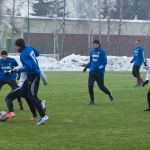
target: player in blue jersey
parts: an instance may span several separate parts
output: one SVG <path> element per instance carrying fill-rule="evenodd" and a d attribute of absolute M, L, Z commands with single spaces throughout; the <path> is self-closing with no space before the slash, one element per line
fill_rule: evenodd
<path fill-rule="evenodd" d="M 135 46 L 133 50 L 134 50 L 134 56 L 131 62 L 132 64 L 133 62 L 133 67 L 132 72 L 133 76 L 137 79 L 137 85 L 136 83 L 135 87 L 139 87 L 142 86 L 143 81 L 140 75 L 140 72 L 139 71 L 142 64 L 145 64 L 143 65 L 147 66 L 146 64 L 146 60 L 144 54 L 144 48 L 141 44 L 141 41 L 140 40 L 136 40 Z"/>
<path fill-rule="evenodd" d="M 48 120 L 48 116 L 45 113 L 42 107 L 41 102 L 38 98 L 37 96 L 39 85 L 41 72 L 39 67 L 38 62 L 36 58 L 36 54 L 32 47 L 31 46 L 27 46 L 25 45 L 25 41 L 22 39 L 17 39 L 15 43 L 15 47 L 18 52 L 20 53 L 20 59 L 23 66 L 22 68 L 18 69 L 19 70 L 13 69 L 12 73 L 13 72 L 22 73 L 22 72 L 26 72 L 27 76 L 27 78 L 23 84 L 21 88 L 16 89 L 7 95 L 9 96 L 6 97 L 6 101 L 9 112 L 6 116 L 7 118 L 15 116 L 15 114 L 13 110 L 13 101 L 16 97 L 20 96 L 25 98 L 30 103 L 28 107 L 32 107 L 33 104 L 34 106 L 38 112 L 40 116 L 40 117 L 37 122 L 37 126 L 38 125 L 42 124 Z M 32 109 L 34 109 L 33 107 Z"/>
<path fill-rule="evenodd" d="M 7 76 L 7 72 L 14 68 L 14 67 L 18 66 L 18 65 L 17 61 L 13 58 L 8 57 L 8 55 L 7 51 L 3 50 L 1 51 L 0 66 L 0 90 L 5 84 L 6 86 L 6 84 L 10 86 L 12 90 L 16 89 L 18 86 L 16 82 L 16 73 L 15 73 L 8 75 Z M 18 97 L 17 100 L 18 98 L 19 107 L 20 105 L 20 110 L 23 110 L 23 105 L 21 100 L 22 99 Z"/>
<path fill-rule="evenodd" d="M 104 49 L 101 48 L 101 44 L 100 44 L 99 40 L 94 40 L 93 45 L 93 47 L 90 53 L 90 61 L 85 67 L 83 71 L 84 72 L 89 68 L 90 70 L 89 75 L 88 86 L 90 98 L 90 104 L 94 104 L 95 103 L 93 87 L 94 87 L 94 82 L 96 81 L 100 89 L 101 90 L 106 94 L 108 95 L 110 100 L 112 101 L 113 99 L 113 97 L 110 91 L 106 88 L 104 84 L 104 80 L 105 68 L 107 64 L 107 57 L 105 52 Z"/>

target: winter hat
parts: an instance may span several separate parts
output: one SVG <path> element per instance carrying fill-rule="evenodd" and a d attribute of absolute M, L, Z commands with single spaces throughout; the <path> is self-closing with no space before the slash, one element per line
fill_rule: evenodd
<path fill-rule="evenodd" d="M 23 48 L 25 47 L 25 41 L 22 39 L 18 39 L 15 41 L 15 45 L 20 47 Z"/>
<path fill-rule="evenodd" d="M 8 52 L 6 50 L 2 50 L 1 53 L 1 55 L 8 55 Z"/>
<path fill-rule="evenodd" d="M 94 39 L 93 44 L 97 44 L 101 45 L 99 40 L 95 40 Z"/>

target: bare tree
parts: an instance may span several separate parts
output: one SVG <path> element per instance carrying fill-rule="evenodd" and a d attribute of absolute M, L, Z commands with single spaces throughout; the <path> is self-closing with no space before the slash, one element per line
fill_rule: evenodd
<path fill-rule="evenodd" d="M 112 0 L 108 0 L 108 15 L 107 20 L 108 24 L 107 25 L 107 44 L 108 50 L 108 54 L 110 54 L 110 31 L 111 21 L 112 7 Z"/>
<path fill-rule="evenodd" d="M 98 0 L 98 11 L 99 25 L 99 40 L 101 43 L 101 35 L 102 37 L 101 28 L 101 0 Z"/>
<path fill-rule="evenodd" d="M 121 39 L 121 34 L 122 24 L 123 10 L 123 0 L 119 0 L 120 8 L 119 6 L 120 10 L 119 15 L 120 17 L 118 18 L 120 18 L 118 32 L 118 39 L 117 44 L 118 54 L 120 57 L 120 53 Z"/>
<path fill-rule="evenodd" d="M 2 42 L 3 44 L 3 2 L 5 1 L 1 0 L 0 1 L 0 27 L 1 25 L 0 32 L 0 48 L 4 47 L 3 46 Z"/>

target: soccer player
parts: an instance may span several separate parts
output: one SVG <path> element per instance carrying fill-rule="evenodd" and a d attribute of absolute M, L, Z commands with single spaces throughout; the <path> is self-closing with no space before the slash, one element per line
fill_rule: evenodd
<path fill-rule="evenodd" d="M 94 93 L 93 89 L 94 85 L 95 80 L 96 81 L 100 89 L 101 90 L 106 94 L 109 96 L 110 101 L 113 101 L 113 97 L 110 91 L 106 88 L 104 84 L 104 80 L 105 68 L 107 64 L 107 57 L 105 52 L 104 49 L 101 48 L 101 44 L 100 44 L 99 40 L 94 40 L 93 45 L 93 47 L 90 54 L 90 61 L 85 67 L 83 71 L 84 73 L 88 68 L 90 69 L 88 82 L 88 86 L 90 98 L 90 103 L 88 104 L 95 104 Z"/>
<path fill-rule="evenodd" d="M 6 102 L 9 112 L 6 116 L 7 118 L 15 116 L 15 114 L 13 108 L 13 101 L 17 96 L 26 97 L 24 98 L 29 100 L 28 101 L 31 105 L 28 106 L 32 106 L 33 103 L 35 106 L 40 116 L 40 117 L 37 122 L 37 125 L 41 125 L 42 124 L 48 120 L 48 116 L 45 113 L 42 107 L 41 102 L 38 98 L 37 95 L 39 86 L 40 78 L 41 70 L 40 72 L 39 66 L 37 61 L 35 52 L 34 52 L 32 47 L 28 46 L 25 45 L 25 41 L 22 39 L 17 39 L 15 42 L 15 46 L 16 50 L 20 53 L 20 59 L 22 63 L 23 67 L 17 70 L 18 69 L 13 69 L 12 73 L 13 72 L 22 73 L 22 72 L 26 72 L 27 74 L 27 78 L 23 84 L 21 88 L 16 89 L 10 93 L 8 95 L 6 98 Z"/>
<path fill-rule="evenodd" d="M 148 107 L 148 108 L 143 111 L 146 111 L 150 112 L 150 89 L 147 94 Z"/>
<path fill-rule="evenodd" d="M 149 83 L 150 79 L 150 65 L 149 62 L 145 68 L 147 71 L 145 82 L 144 80 L 142 85 L 143 87 Z"/>
<path fill-rule="evenodd" d="M 3 50 L 1 52 L 0 67 L 0 88 L 1 90 L 2 86 L 8 84 L 10 86 L 12 90 L 16 89 L 18 86 L 16 82 L 16 73 L 15 73 L 8 75 L 7 76 L 7 72 L 14 68 L 14 67 L 18 66 L 18 64 L 14 58 L 12 58 L 8 57 L 8 55 L 7 51 Z M 21 100 L 22 99 L 18 97 L 17 100 L 18 98 L 19 107 L 20 105 L 20 110 L 23 110 L 23 104 Z"/>
<path fill-rule="evenodd" d="M 133 48 L 134 52 L 134 56 L 131 62 L 131 63 L 135 64 L 133 66 L 132 72 L 133 76 L 137 79 L 137 85 L 136 83 L 135 87 L 139 87 L 142 86 L 142 81 L 143 81 L 140 75 L 140 72 L 139 71 L 142 64 L 143 62 L 145 66 L 147 66 L 146 63 L 145 57 L 144 54 L 144 48 L 141 44 L 141 41 L 140 40 L 136 40 L 134 50 Z"/>
<path fill-rule="evenodd" d="M 33 103 L 33 105 L 29 104 L 32 102 L 28 99 L 26 99 L 27 102 L 32 113 L 32 118 L 31 119 L 32 121 L 36 121 L 37 119 L 37 115 L 36 110 Z M 22 72 L 22 73 L 18 75 L 18 81 L 19 79 L 18 86 L 21 88 L 22 87 L 24 83 L 27 78 L 27 73 L 26 72 Z M 44 85 L 47 85 L 47 78 L 45 74 L 41 68 L 40 67 L 41 73 L 41 79 Z M 45 113 L 46 109 L 46 100 L 41 100 L 41 104 L 44 111 Z M 20 65 L 15 69 L 19 69 L 23 67 L 24 66 Z M 34 110 L 33 108 L 34 106 Z M 36 56 L 37 58 L 37 55 Z"/>

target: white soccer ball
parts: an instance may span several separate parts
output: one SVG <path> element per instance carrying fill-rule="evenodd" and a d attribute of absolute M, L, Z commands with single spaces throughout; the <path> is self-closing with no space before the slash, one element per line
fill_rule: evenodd
<path fill-rule="evenodd" d="M 0 111 L 0 121 L 6 121 L 7 119 L 6 120 L 5 115 L 8 114 L 4 111 Z"/>

